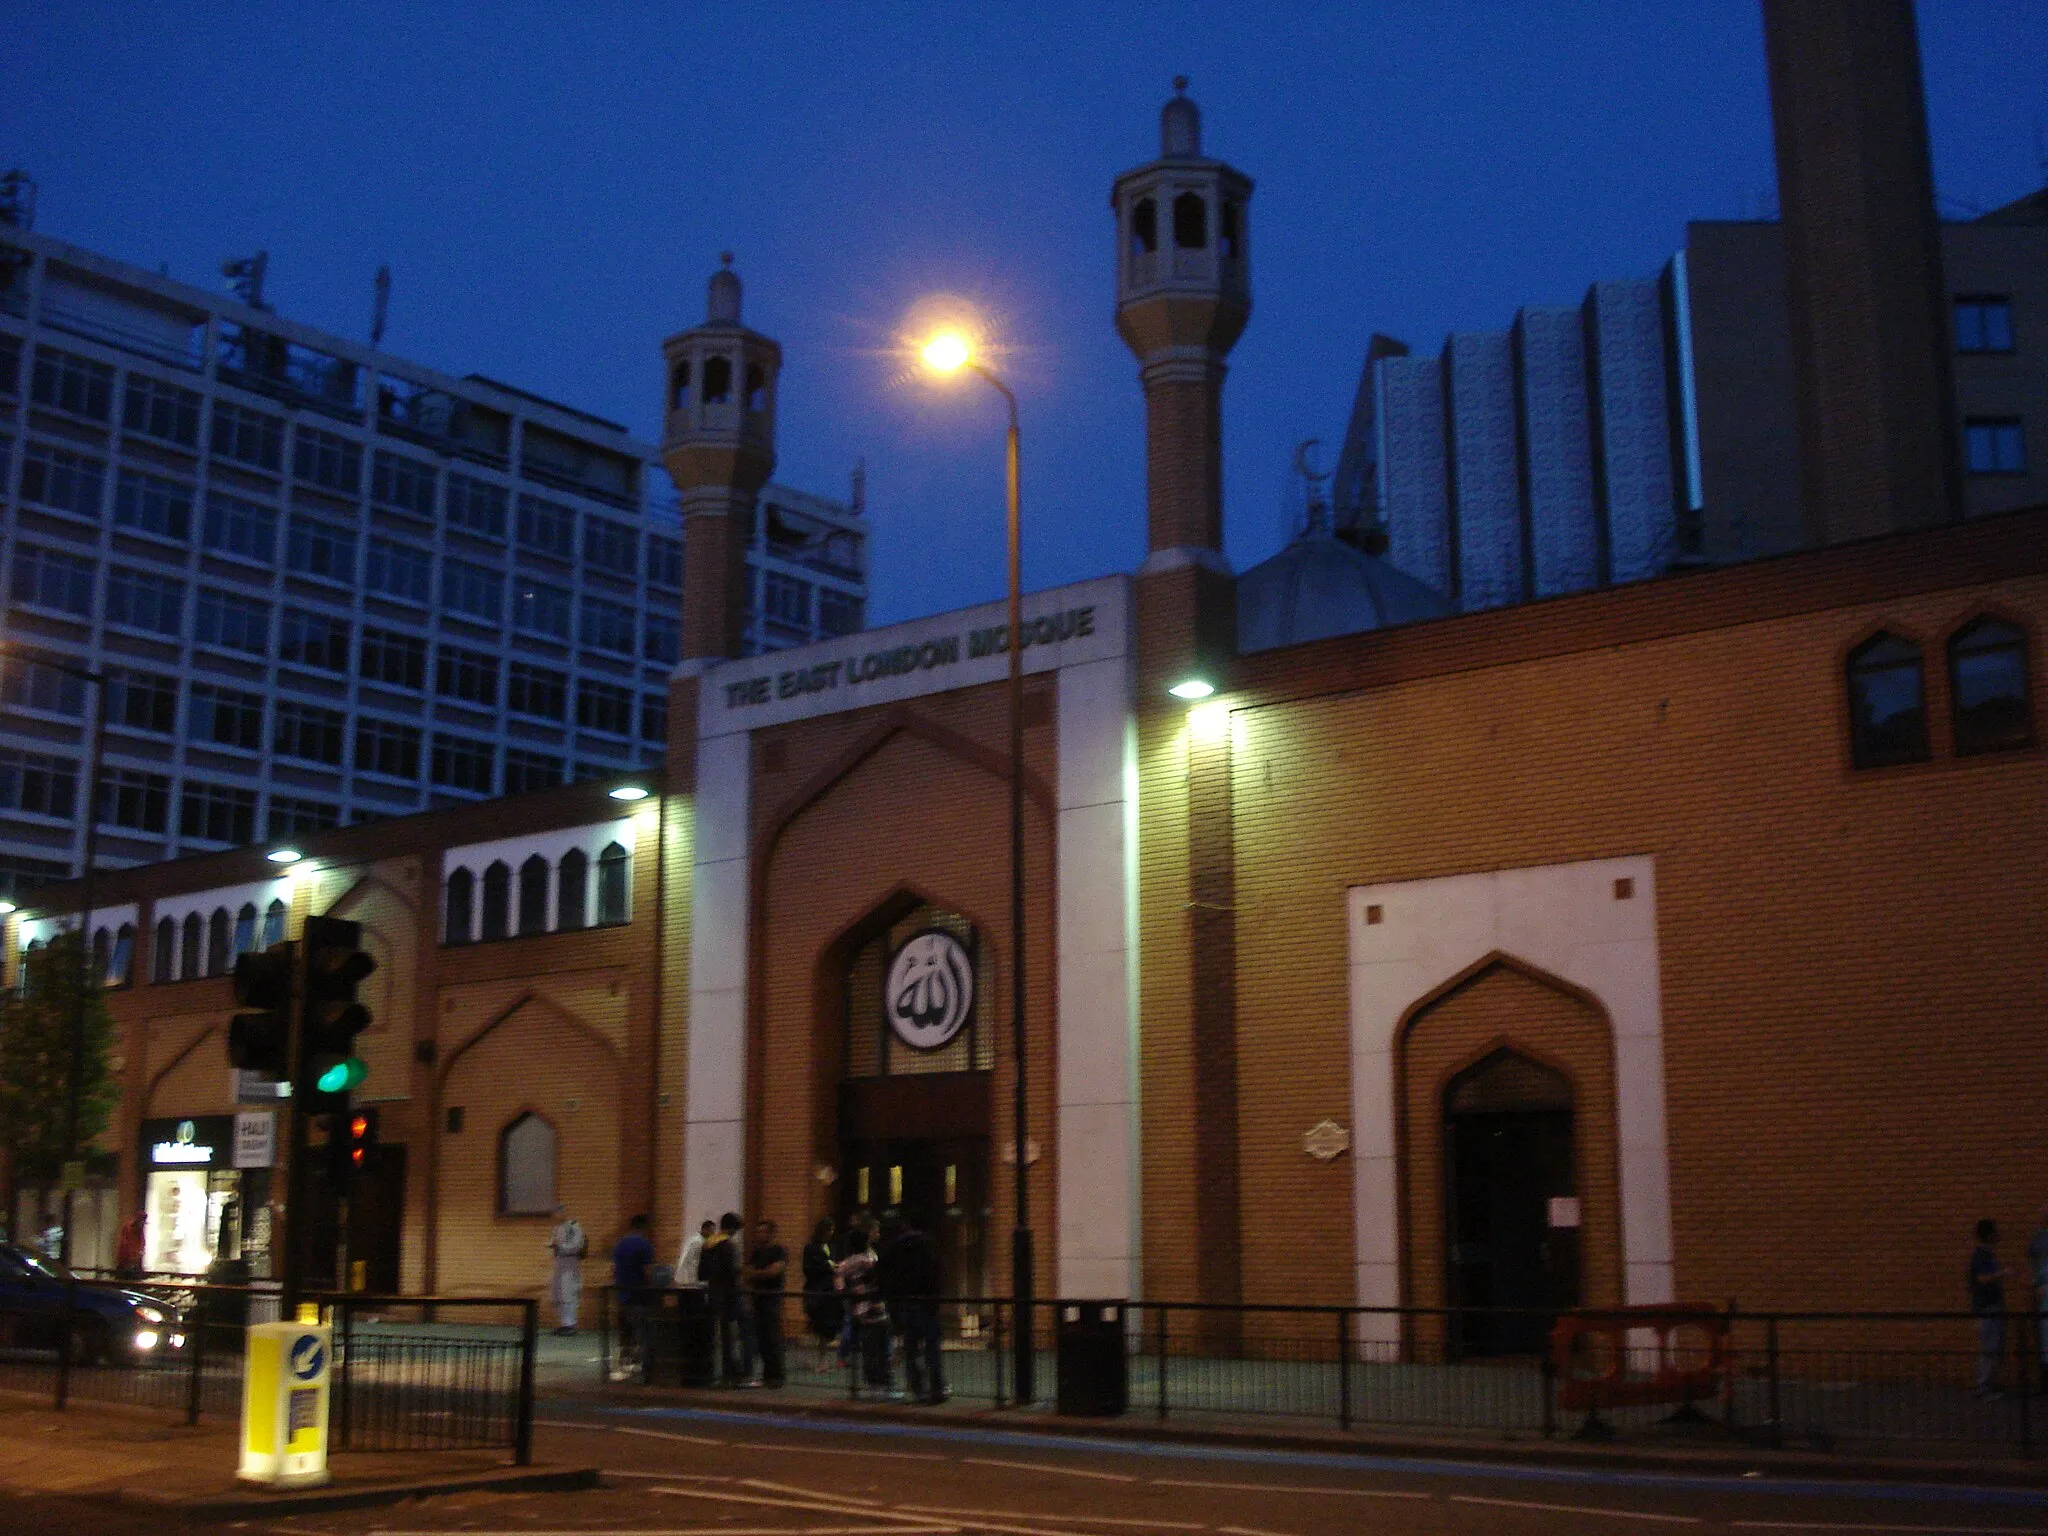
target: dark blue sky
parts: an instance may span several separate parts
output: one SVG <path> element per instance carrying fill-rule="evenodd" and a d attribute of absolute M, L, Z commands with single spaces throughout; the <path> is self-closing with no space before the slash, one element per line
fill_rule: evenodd
<path fill-rule="evenodd" d="M 838 495 L 857 454 L 869 460 L 878 622 L 985 599 L 1000 592 L 1000 412 L 993 396 L 938 397 L 906 381 L 886 351 L 907 306 L 934 289 L 973 296 L 1001 320 L 1025 414 L 1026 578 L 1034 587 L 1133 567 L 1142 556 L 1142 408 L 1132 363 L 1111 327 L 1110 180 L 1156 153 L 1156 114 L 1176 71 L 1192 75 L 1210 151 L 1251 174 L 1255 309 L 1226 390 L 1229 553 L 1242 568 L 1279 545 L 1289 456 L 1301 437 L 1339 438 L 1368 334 L 1378 328 L 1432 350 L 1448 329 L 1504 326 L 1518 304 L 1572 302 L 1594 278 L 1652 274 L 1681 242 L 1688 217 L 1743 217 L 1774 194 L 1757 0 L 1562 0 L 1541 6 L 1461 0 L 1266 5 L 416 4 L 230 6 L 8 1 L 0 5 L 0 164 L 25 166 L 41 181 L 40 231 L 214 287 L 221 258 L 268 247 L 274 306 L 311 324 L 366 337 L 375 266 L 395 271 L 387 347 L 452 373 L 483 372 L 654 433 L 662 336 L 702 318 L 703 280 L 729 246 L 748 284 L 747 319 L 784 342 L 780 479 Z M 1938 183 L 1952 213 L 2021 196 L 2040 184 L 2036 127 L 2048 113 L 2048 4 L 2038 0 L 1922 0 L 1921 19 Z"/>

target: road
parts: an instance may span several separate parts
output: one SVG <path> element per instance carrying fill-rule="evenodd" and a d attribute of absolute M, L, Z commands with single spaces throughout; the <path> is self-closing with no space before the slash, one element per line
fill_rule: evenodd
<path fill-rule="evenodd" d="M 560 1403 L 549 1406 L 536 1443 L 541 1460 L 596 1463 L 606 1469 L 605 1489 L 584 1494 L 468 1495 L 401 1507 L 270 1522 L 265 1528 L 279 1533 L 468 1532 L 471 1536 L 626 1533 L 644 1536 L 1310 1536 L 1445 1533 L 1465 1536 L 1672 1530 L 1771 1532 L 2048 1532 L 2048 1494 L 1854 1484 L 1797 1485 L 1763 1480 L 1507 1468 L 1406 1459 L 1225 1450 L 1169 1444 L 1091 1444 L 1067 1438 L 895 1425 L 796 1425 L 772 1417 L 683 1410 L 577 1416 Z"/>

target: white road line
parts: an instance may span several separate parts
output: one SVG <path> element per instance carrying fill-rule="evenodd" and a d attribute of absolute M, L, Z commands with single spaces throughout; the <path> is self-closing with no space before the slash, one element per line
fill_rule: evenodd
<path fill-rule="evenodd" d="M 823 1446 L 804 1443 L 741 1442 L 731 1442 L 731 1448 L 811 1455 L 824 1454 L 945 1462 L 953 1459 L 940 1453 L 920 1453 L 848 1447 Z"/>
<path fill-rule="evenodd" d="M 889 1508 L 889 1501 L 826 1490 L 818 1490 L 761 1479 L 748 1478 L 739 1480 L 741 1486 L 794 1495 L 824 1502 L 881 1509 Z"/>
<path fill-rule="evenodd" d="M 967 1509 L 899 1503 L 891 1507 L 910 1513 L 999 1519 L 1052 1521 L 1064 1524 L 1079 1524 L 1089 1526 L 1112 1526 L 1175 1531 L 1201 1531 L 1209 1528 L 1199 1523 L 1174 1521 L 1119 1518 L 1091 1515 L 1062 1515 L 1034 1512 Z"/>
<path fill-rule="evenodd" d="M 1449 1496 L 1451 1501 L 1487 1506 L 1529 1509 L 1573 1514 L 1635 1519 L 1666 1523 L 1703 1523 L 1701 1517 L 1589 1506 L 1582 1506 L 1454 1494 Z"/>
<path fill-rule="evenodd" d="M 1146 1480 L 1155 1485 L 1187 1488 L 1243 1491 L 1269 1495 L 1291 1495 L 1339 1496 L 1417 1500 L 1429 1500 L 1435 1496 L 1428 1491 L 1373 1489 L 1162 1478 L 1156 1477 Z"/>
<path fill-rule="evenodd" d="M 625 1426 L 616 1426 L 613 1432 L 624 1435 L 719 1447 L 725 1446 L 727 1442 L 715 1438 Z"/>
<path fill-rule="evenodd" d="M 617 1469 L 601 1469 L 601 1476 L 674 1482 L 681 1481 L 724 1483 L 734 1481 L 732 1477 L 703 1474 L 688 1474 L 670 1471 L 648 1471 Z"/>
<path fill-rule="evenodd" d="M 969 1464 L 1000 1467 L 1014 1470 L 1075 1476 L 1104 1481 L 1134 1483 L 1140 1480 L 1132 1475 L 1095 1471 L 1052 1464 L 1044 1464 L 976 1457 L 963 1457 L 962 1462 Z"/>
<path fill-rule="evenodd" d="M 1289 1534 L 1256 1528 L 1233 1526 L 1218 1526 L 1217 1531 L 1223 1536 L 1289 1536 Z"/>
<path fill-rule="evenodd" d="M 1759 1520 L 1736 1520 L 1727 1523 L 1739 1529 L 1913 1533 L 1917 1536 L 2040 1536 L 2040 1527 L 1931 1526 L 1923 1525 L 1843 1523 Z"/>
<path fill-rule="evenodd" d="M 959 1526 L 929 1526 L 912 1528 L 896 1526 L 803 1526 L 747 1527 L 721 1525 L 709 1527 L 649 1528 L 575 1528 L 556 1530 L 486 1530 L 462 1529 L 458 1536 L 959 1536 Z M 388 1530 L 379 1528 L 375 1536 L 452 1536 L 451 1530 Z"/>
<path fill-rule="evenodd" d="M 768 1507 L 796 1509 L 817 1513 L 829 1513 L 842 1516 L 854 1515 L 887 1522 L 890 1529 L 901 1529 L 906 1526 L 929 1524 L 913 1516 L 892 1514 L 879 1509 L 871 1510 L 825 1501 L 827 1496 L 812 1496 L 804 1500 L 765 1497 L 701 1488 L 687 1488 L 658 1485 L 647 1490 L 653 1494 Z"/>

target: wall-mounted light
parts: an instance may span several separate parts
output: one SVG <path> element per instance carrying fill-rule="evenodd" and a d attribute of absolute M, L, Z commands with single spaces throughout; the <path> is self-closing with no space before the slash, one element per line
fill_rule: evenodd
<path fill-rule="evenodd" d="M 608 793 L 610 798 L 621 801 L 632 802 L 649 798 L 651 791 L 640 785 L 627 784 L 612 788 Z"/>
<path fill-rule="evenodd" d="M 1192 702 L 1208 698 L 1216 691 L 1214 685 L 1206 679 L 1197 676 L 1184 679 L 1170 686 L 1167 691 L 1174 697 Z"/>
<path fill-rule="evenodd" d="M 16 904 L 8 900 L 0 899 L 0 918 L 13 913 L 17 910 Z"/>
<path fill-rule="evenodd" d="M 305 857 L 300 850 L 288 846 L 270 850 L 265 856 L 271 862 L 283 865 L 295 863 Z"/>

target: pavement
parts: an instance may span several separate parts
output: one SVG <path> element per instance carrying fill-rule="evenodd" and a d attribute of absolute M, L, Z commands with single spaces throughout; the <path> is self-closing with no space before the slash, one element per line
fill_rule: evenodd
<path fill-rule="evenodd" d="M 209 1419 L 194 1427 L 169 1421 L 161 1411 L 79 1402 L 62 1414 L 18 1400 L 0 1403 L 0 1488 L 15 1499 L 40 1499 L 129 1508 L 183 1521 L 238 1520 L 260 1515 L 388 1504 L 436 1494 L 481 1490 L 534 1492 L 595 1486 L 595 1466 L 552 1463 L 517 1468 L 503 1451 L 344 1452 L 330 1457 L 331 1483 L 316 1489 L 269 1491 L 236 1483 L 240 1429 L 235 1422 Z"/>

